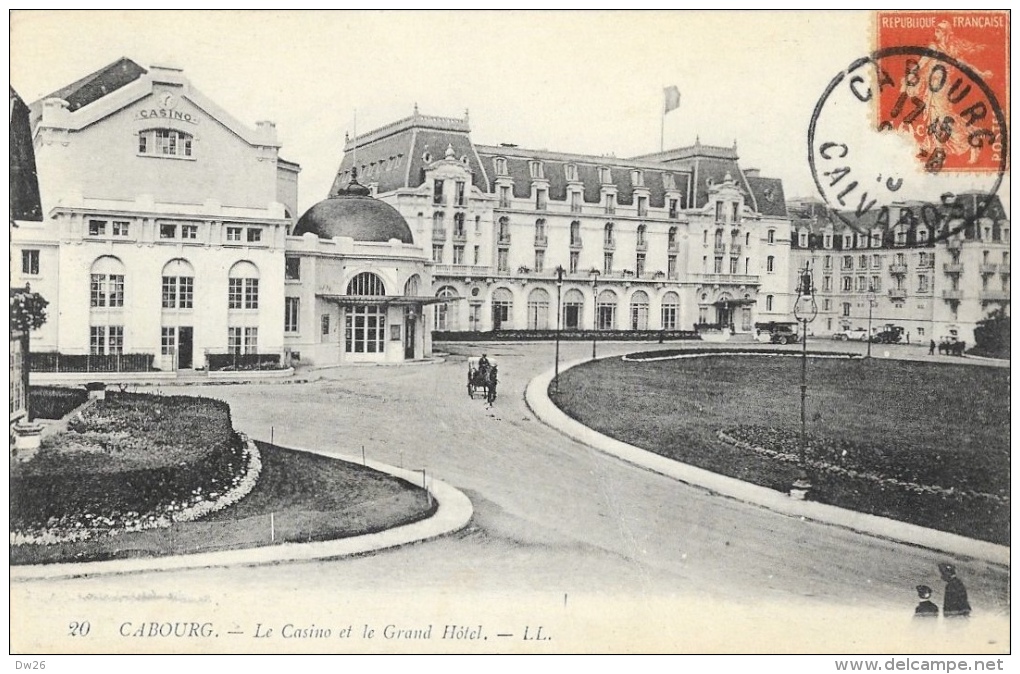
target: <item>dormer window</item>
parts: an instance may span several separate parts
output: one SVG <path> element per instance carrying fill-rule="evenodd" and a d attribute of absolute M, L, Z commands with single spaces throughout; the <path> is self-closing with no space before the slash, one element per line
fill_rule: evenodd
<path fill-rule="evenodd" d="M 599 170 L 600 182 L 603 184 L 607 184 L 612 183 L 611 169 L 607 167 L 600 167 Z"/>
<path fill-rule="evenodd" d="M 149 129 L 138 132 L 138 153 L 145 155 L 173 157 L 192 157 L 193 137 L 189 134 L 172 129 Z"/>
<path fill-rule="evenodd" d="M 539 161 L 531 161 L 529 164 L 530 175 L 532 179 L 544 179 L 543 163 Z"/>
<path fill-rule="evenodd" d="M 578 173 L 577 166 L 573 164 L 567 164 L 565 167 L 566 181 L 578 181 Z"/>
<path fill-rule="evenodd" d="M 497 157 L 494 161 L 495 171 L 497 176 L 505 176 L 508 174 L 507 169 L 507 164 L 506 159 L 501 157 Z"/>
<path fill-rule="evenodd" d="M 631 177 L 632 183 L 634 187 L 644 187 L 643 172 L 640 170 L 633 170 L 631 173 Z"/>
<path fill-rule="evenodd" d="M 808 247 L 808 233 L 805 231 L 800 231 L 798 234 L 798 243 L 799 247 L 804 248 Z"/>
<path fill-rule="evenodd" d="M 676 189 L 675 184 L 674 175 L 670 173 L 664 173 L 663 178 L 664 190 L 672 190 Z"/>

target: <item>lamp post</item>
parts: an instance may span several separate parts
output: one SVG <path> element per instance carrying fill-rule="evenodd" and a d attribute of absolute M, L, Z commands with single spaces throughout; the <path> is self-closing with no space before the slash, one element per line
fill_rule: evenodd
<path fill-rule="evenodd" d="M 594 268 L 589 271 L 594 276 L 593 281 L 593 332 L 592 355 L 592 360 L 596 359 L 596 350 L 598 323 L 598 307 L 597 300 L 598 294 L 597 287 L 598 279 L 600 275 L 600 271 Z"/>
<path fill-rule="evenodd" d="M 804 499 L 811 487 L 806 470 L 807 463 L 806 434 L 806 399 L 807 389 L 806 376 L 807 354 L 807 325 L 817 316 L 817 305 L 813 296 L 813 284 L 809 261 L 799 273 L 798 295 L 794 308 L 794 316 L 802 325 L 801 335 L 802 347 L 800 395 L 800 413 L 801 427 L 800 431 L 799 474 L 791 489 L 791 496 L 800 500 Z"/>
<path fill-rule="evenodd" d="M 560 346 L 561 318 L 562 318 L 561 301 L 561 296 L 563 281 L 564 269 L 561 265 L 556 268 L 557 280 L 556 279 L 557 294 L 556 327 L 555 350 L 555 366 L 553 383 L 554 383 L 554 392 L 559 393 L 558 384 Z"/>
<path fill-rule="evenodd" d="M 876 303 L 876 298 L 873 286 L 869 286 L 869 291 L 867 296 L 869 309 L 868 316 L 867 353 L 866 357 L 871 359 L 872 329 L 872 317 L 873 309 Z"/>

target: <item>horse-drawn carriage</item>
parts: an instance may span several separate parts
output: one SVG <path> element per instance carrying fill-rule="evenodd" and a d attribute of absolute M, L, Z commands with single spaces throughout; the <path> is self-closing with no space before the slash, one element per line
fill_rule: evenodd
<path fill-rule="evenodd" d="M 481 392 L 490 405 L 495 400 L 498 380 L 497 375 L 497 364 L 492 360 L 473 357 L 468 359 L 467 390 L 470 398 L 474 398 L 476 392 Z"/>

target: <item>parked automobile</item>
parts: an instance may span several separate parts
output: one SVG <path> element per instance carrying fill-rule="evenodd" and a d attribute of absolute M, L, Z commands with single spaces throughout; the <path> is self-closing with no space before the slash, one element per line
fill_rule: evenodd
<path fill-rule="evenodd" d="M 870 337 L 872 342 L 887 344 L 897 343 L 901 341 L 904 331 L 903 327 L 892 325 L 886 325 Z"/>
<path fill-rule="evenodd" d="M 868 333 L 866 329 L 857 327 L 859 328 L 848 329 L 837 331 L 832 336 L 833 339 L 839 341 L 867 341 Z"/>
<path fill-rule="evenodd" d="M 772 343 L 782 345 L 796 343 L 799 341 L 799 334 L 791 328 L 783 326 L 778 326 L 771 332 L 770 341 Z"/>

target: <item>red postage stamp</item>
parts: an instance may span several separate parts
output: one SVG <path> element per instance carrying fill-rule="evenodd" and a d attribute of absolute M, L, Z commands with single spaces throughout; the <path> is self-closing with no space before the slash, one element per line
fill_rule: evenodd
<path fill-rule="evenodd" d="M 1005 11 L 897 11 L 876 13 L 877 55 L 881 55 L 876 112 L 880 130 L 893 129 L 912 136 L 918 147 L 917 157 L 928 172 L 997 172 L 1005 169 L 1009 90 L 1009 13 Z"/>

